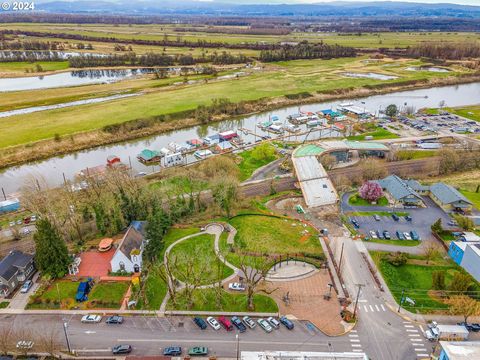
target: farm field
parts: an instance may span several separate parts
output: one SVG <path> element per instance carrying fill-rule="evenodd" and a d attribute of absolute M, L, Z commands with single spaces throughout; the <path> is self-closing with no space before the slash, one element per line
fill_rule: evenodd
<path fill-rule="evenodd" d="M 140 25 L 136 24 L 128 25 L 84 24 L 43 24 L 16 23 L 1 25 L 0 29 L 62 33 L 101 37 L 114 37 L 125 40 L 134 39 L 162 41 L 166 36 L 172 40 L 178 39 L 196 42 L 197 40 L 234 44 L 264 42 L 273 43 L 281 41 L 298 41 L 307 40 L 311 42 L 322 42 L 362 48 L 395 47 L 404 47 L 426 42 L 449 42 L 453 43 L 464 42 L 480 41 L 480 35 L 472 33 L 450 32 L 430 32 L 414 33 L 400 32 L 349 34 L 297 32 L 284 35 L 258 35 L 215 33 L 201 32 L 202 28 L 198 27 L 198 31 L 175 32 L 176 25 L 169 24 L 149 25 Z M 228 27 L 216 27 L 220 29 L 231 29 Z"/>
<path fill-rule="evenodd" d="M 172 79 L 154 80 L 129 80 L 112 84 L 40 91 L 30 91 L 7 94 L 2 101 L 2 110 L 42 104 L 46 101 L 53 103 L 68 96 L 69 101 L 90 95 L 122 90 L 139 90 L 144 86 L 149 87 L 145 95 L 98 104 L 53 110 L 5 118 L 0 125 L 0 148 L 33 142 L 53 138 L 56 133 L 61 136 L 100 129 L 107 125 L 122 123 L 127 121 L 194 110 L 198 105 L 207 105 L 215 98 L 228 98 L 231 102 L 251 101 L 263 98 L 273 98 L 305 92 L 315 94 L 336 89 L 357 89 L 363 86 L 382 83 L 395 84 L 410 80 L 425 80 L 450 76 L 465 73 L 464 68 L 448 74 L 436 74 L 418 73 L 405 70 L 408 66 L 419 63 L 413 60 L 397 61 L 388 68 L 378 64 L 365 64 L 362 58 L 345 58 L 329 60 L 303 60 L 284 62 L 267 65 L 264 71 L 256 72 L 242 78 L 218 81 L 212 81 L 177 87 L 164 87 Z M 379 80 L 346 78 L 341 74 L 346 71 L 368 72 L 370 71 L 399 76 L 398 79 L 383 82 Z M 233 85 L 236 92 L 231 91 Z"/>

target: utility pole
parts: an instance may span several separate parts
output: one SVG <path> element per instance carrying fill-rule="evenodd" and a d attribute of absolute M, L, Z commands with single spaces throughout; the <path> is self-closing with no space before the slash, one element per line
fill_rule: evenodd
<path fill-rule="evenodd" d="M 360 295 L 361 288 L 365 286 L 364 284 L 356 284 L 357 287 L 358 285 L 358 290 L 357 292 L 355 304 L 354 309 L 353 318 L 355 318 L 356 317 L 356 313 L 359 299 L 359 295 Z"/>
<path fill-rule="evenodd" d="M 397 312 L 399 313 L 401 309 L 402 303 L 403 305 L 404 297 L 404 291 L 406 290 L 402 289 L 401 298 L 399 304 L 399 306 Z"/>
<path fill-rule="evenodd" d="M 67 330 L 68 324 L 67 322 L 64 322 L 63 325 L 64 332 L 66 341 L 69 354 L 71 354 L 72 353 L 70 343 L 68 336 Z"/>

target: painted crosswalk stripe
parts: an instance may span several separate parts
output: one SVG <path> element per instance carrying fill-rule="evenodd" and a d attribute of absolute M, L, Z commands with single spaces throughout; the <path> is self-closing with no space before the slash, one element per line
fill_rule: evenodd
<path fill-rule="evenodd" d="M 364 303 L 369 302 L 365 299 L 362 299 L 358 300 L 358 302 Z"/>
<path fill-rule="evenodd" d="M 387 311 L 386 310 L 383 304 L 380 305 L 383 311 Z"/>
<path fill-rule="evenodd" d="M 357 338 L 360 336 L 356 334 L 349 334 L 349 337 L 353 337 Z"/>
<path fill-rule="evenodd" d="M 409 340 L 411 340 L 411 342 L 422 342 L 422 339 L 413 338 Z"/>
<path fill-rule="evenodd" d="M 352 347 L 360 347 L 363 345 L 359 344 L 351 344 Z"/>
<path fill-rule="evenodd" d="M 369 305 L 371 311 L 373 312 L 374 310 L 372 305 Z"/>
<path fill-rule="evenodd" d="M 418 330 L 416 329 L 406 329 L 407 332 L 411 332 L 418 333 Z"/>
<path fill-rule="evenodd" d="M 408 321 L 403 321 L 404 324 L 410 324 L 410 322 Z"/>
<path fill-rule="evenodd" d="M 420 337 L 420 335 L 418 334 L 409 334 L 409 337 Z"/>
<path fill-rule="evenodd" d="M 357 330 L 351 330 L 351 333 L 357 333 Z"/>
<path fill-rule="evenodd" d="M 375 305 L 376 310 L 379 311 L 380 311 L 380 307 L 379 309 L 378 305 Z"/>
<path fill-rule="evenodd" d="M 414 326 L 412 325 L 403 325 L 407 328 L 414 328 Z"/>
<path fill-rule="evenodd" d="M 417 357 L 428 357 L 431 355 L 427 354 L 417 354 Z"/>
<path fill-rule="evenodd" d="M 427 351 L 427 349 L 425 348 L 414 348 L 414 351 L 418 352 L 423 351 Z"/>
<path fill-rule="evenodd" d="M 361 349 L 352 349 L 353 352 L 363 352 L 363 350 Z"/>
<path fill-rule="evenodd" d="M 350 342 L 360 342 L 360 340 L 358 339 L 350 339 Z"/>
<path fill-rule="evenodd" d="M 366 305 L 364 305 L 364 308 L 365 312 L 368 312 L 368 309 Z"/>

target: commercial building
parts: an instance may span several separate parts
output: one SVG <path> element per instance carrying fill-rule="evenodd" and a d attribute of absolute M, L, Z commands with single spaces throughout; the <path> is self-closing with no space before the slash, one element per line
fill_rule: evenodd
<path fill-rule="evenodd" d="M 430 186 L 430 197 L 442 208 L 447 211 L 461 210 L 467 212 L 472 211 L 472 204 L 466 197 L 453 187 L 449 185 L 442 183 L 437 183 Z"/>
<path fill-rule="evenodd" d="M 440 345 L 441 349 L 440 354 L 437 360 L 467 360 L 480 359 L 480 342 L 478 341 L 440 341 Z"/>
<path fill-rule="evenodd" d="M 450 243 L 448 253 L 451 258 L 459 265 L 463 268 L 478 281 L 480 281 L 480 242 L 464 242 L 456 241 Z"/>

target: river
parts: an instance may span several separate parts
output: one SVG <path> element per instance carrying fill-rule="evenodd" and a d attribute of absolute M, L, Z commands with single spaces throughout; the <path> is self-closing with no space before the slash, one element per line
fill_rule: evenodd
<path fill-rule="evenodd" d="M 5 192 L 10 194 L 19 191 L 26 180 L 33 177 L 42 178 L 51 186 L 60 185 L 63 181 L 63 173 L 68 180 L 72 180 L 80 170 L 106 163 L 106 158 L 110 155 L 118 155 L 124 163 L 130 163 L 134 171 L 150 173 L 159 170 L 158 166 L 146 166 L 136 160 L 136 155 L 144 149 L 159 150 L 173 141 L 179 143 L 195 138 L 202 138 L 208 135 L 222 131 L 233 129 L 246 128 L 256 131 L 257 135 L 267 135 L 256 126 L 257 123 L 268 120 L 270 115 L 277 115 L 281 120 L 285 120 L 288 115 L 299 112 L 299 107 L 285 107 L 271 112 L 261 113 L 245 117 L 223 121 L 206 126 L 198 126 L 119 144 L 104 146 L 78 152 L 71 154 L 6 169 L 0 173 L 0 188 L 4 188 Z M 395 104 L 399 107 L 412 106 L 418 109 L 424 107 L 437 107 L 441 101 L 445 101 L 447 106 L 462 106 L 480 103 L 480 82 L 475 83 L 398 92 L 355 99 L 321 103 L 302 105 L 301 111 L 318 111 L 324 109 L 335 108 L 339 103 L 351 102 L 372 112 L 377 112 L 390 104 Z M 321 134 L 316 132 L 309 135 L 308 140 L 312 140 L 320 137 L 339 135 L 325 131 Z M 242 135 L 246 142 L 253 142 L 255 137 Z M 292 135 L 292 140 L 301 140 L 301 138 Z M 193 161 L 192 157 L 188 157 L 188 162 Z"/>

